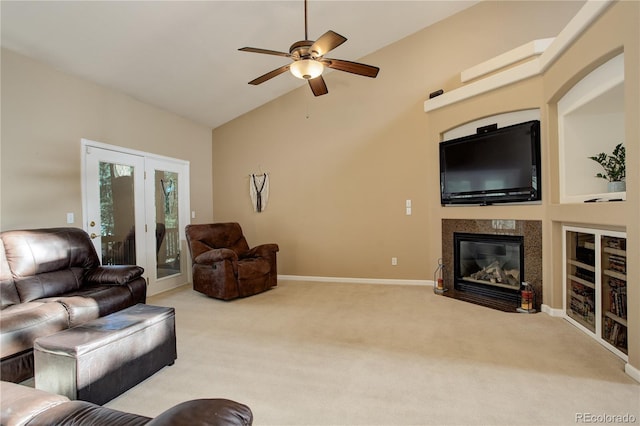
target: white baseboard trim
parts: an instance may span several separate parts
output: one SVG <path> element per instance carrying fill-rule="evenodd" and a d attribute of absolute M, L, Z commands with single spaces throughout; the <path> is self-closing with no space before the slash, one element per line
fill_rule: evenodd
<path fill-rule="evenodd" d="M 316 276 L 281 275 L 277 275 L 279 280 L 294 281 L 332 282 L 341 283 L 377 284 L 388 285 L 408 285 L 429 286 L 433 286 L 433 280 L 391 279 L 361 278 L 328 277 Z"/>
<path fill-rule="evenodd" d="M 632 366 L 631 364 L 627 363 L 625 366 L 625 373 L 635 380 L 639 382 L 640 382 L 640 370 Z"/>
<path fill-rule="evenodd" d="M 549 315 L 553 317 L 564 317 L 565 314 L 563 309 L 561 309 L 553 308 L 547 305 L 543 304 L 541 306 L 541 312 L 547 313 Z"/>

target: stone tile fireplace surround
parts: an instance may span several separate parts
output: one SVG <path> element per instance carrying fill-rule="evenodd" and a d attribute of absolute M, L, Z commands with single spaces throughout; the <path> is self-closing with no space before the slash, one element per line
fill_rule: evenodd
<path fill-rule="evenodd" d="M 528 282 L 533 288 L 535 294 L 534 307 L 539 313 L 542 300 L 542 221 L 532 220 L 446 219 L 442 219 L 442 254 L 445 267 L 444 276 L 444 284 L 447 290 L 443 295 L 508 312 L 515 312 L 518 305 L 458 290 L 454 289 L 454 233 L 524 236 L 524 276 L 522 280 Z"/>

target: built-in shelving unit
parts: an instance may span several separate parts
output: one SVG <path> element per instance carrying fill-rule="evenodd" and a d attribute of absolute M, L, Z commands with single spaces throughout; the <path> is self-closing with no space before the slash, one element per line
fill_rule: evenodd
<path fill-rule="evenodd" d="M 603 171 L 600 165 L 588 158 L 602 152 L 611 153 L 616 145 L 624 141 L 625 128 L 624 121 L 624 54 L 619 54 L 598 67 L 575 85 L 558 103 L 559 158 L 560 170 L 560 203 L 580 203 L 590 199 L 599 198 L 604 200 L 617 199 L 626 199 L 626 192 L 607 193 L 607 181 L 594 176 Z"/>
<path fill-rule="evenodd" d="M 586 332 L 626 361 L 627 357 L 627 321 L 626 234 L 621 232 L 590 228 L 584 228 L 565 226 L 563 230 L 565 291 L 564 308 L 567 320 Z"/>

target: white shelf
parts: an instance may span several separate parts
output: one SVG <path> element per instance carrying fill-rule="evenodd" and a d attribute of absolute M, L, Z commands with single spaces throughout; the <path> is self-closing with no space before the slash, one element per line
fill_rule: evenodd
<path fill-rule="evenodd" d="M 429 112 L 514 83 L 541 74 L 548 69 L 577 38 L 612 4 L 614 0 L 587 0 L 580 10 L 555 38 L 536 40 L 505 53 L 461 72 L 461 83 L 480 78 L 461 87 L 424 102 L 424 111 Z M 527 62 L 508 68 L 508 65 L 530 58 Z"/>
<path fill-rule="evenodd" d="M 578 277 L 574 275 L 569 274 L 568 277 L 569 279 L 585 286 L 592 289 L 595 289 L 595 284 L 593 283 Z"/>
<path fill-rule="evenodd" d="M 587 264 L 573 259 L 569 259 L 568 258 L 567 263 L 581 268 L 593 272 L 595 272 L 595 267 L 592 265 Z"/>

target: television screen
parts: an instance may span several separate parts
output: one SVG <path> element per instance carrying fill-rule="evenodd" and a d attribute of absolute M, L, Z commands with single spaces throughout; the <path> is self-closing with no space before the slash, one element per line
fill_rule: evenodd
<path fill-rule="evenodd" d="M 519 202 L 541 200 L 541 195 L 539 186 L 540 176 L 540 123 L 536 120 L 446 141 L 440 143 L 440 152 L 441 204 L 491 204 L 501 202 Z"/>

